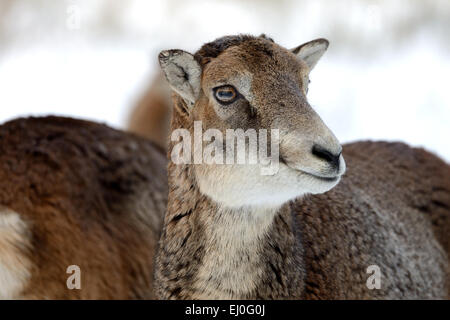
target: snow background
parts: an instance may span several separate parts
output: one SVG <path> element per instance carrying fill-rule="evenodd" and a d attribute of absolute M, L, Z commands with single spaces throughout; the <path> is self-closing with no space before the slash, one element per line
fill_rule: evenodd
<path fill-rule="evenodd" d="M 179 48 L 193 52 L 204 43 L 227 34 L 245 33 L 256 34 L 266 33 L 278 43 L 289 48 L 319 37 L 326 37 L 332 43 L 327 53 L 311 74 L 309 101 L 342 142 L 364 139 L 403 141 L 416 146 L 423 146 L 450 161 L 450 1 L 446 0 L 335 0 L 296 1 L 292 0 L 211 0 L 207 1 L 177 0 L 154 1 L 142 0 L 0 0 L 0 123 L 20 116 L 58 114 L 104 122 L 116 128 L 124 128 L 129 113 L 150 82 L 157 69 L 157 53 L 163 49 Z"/>

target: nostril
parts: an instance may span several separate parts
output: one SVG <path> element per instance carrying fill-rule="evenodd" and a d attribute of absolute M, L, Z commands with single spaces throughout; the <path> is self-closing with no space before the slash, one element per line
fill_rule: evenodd
<path fill-rule="evenodd" d="M 328 162 L 337 168 L 339 167 L 339 158 L 341 153 L 340 153 L 336 155 L 332 153 L 324 148 L 317 145 L 314 145 L 312 149 L 312 154 L 319 158 Z"/>
<path fill-rule="evenodd" d="M 332 153 L 325 149 L 317 145 L 314 145 L 312 150 L 312 154 L 320 158 L 329 162 L 332 162 L 335 157 Z"/>

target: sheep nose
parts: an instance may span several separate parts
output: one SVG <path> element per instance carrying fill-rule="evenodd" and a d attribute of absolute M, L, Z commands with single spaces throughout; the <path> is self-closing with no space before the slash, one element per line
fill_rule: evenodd
<path fill-rule="evenodd" d="M 341 153 L 335 154 L 318 145 L 314 145 L 312 149 L 312 154 L 321 159 L 326 161 L 338 170 L 339 168 L 339 160 Z"/>

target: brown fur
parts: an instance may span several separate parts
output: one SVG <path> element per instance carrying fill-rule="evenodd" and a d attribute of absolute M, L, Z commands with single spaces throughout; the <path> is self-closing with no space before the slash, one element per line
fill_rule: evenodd
<path fill-rule="evenodd" d="M 41 299 L 126 299 L 154 297 L 152 287 L 153 257 L 166 203 L 166 161 L 161 150 L 143 139 L 111 129 L 103 125 L 66 118 L 50 117 L 19 119 L 0 126 L 0 204 L 17 213 L 28 227 L 29 245 L 16 247 L 32 263 L 29 269 L 31 276 L 24 289 L 14 297 Z M 69 275 L 65 272 L 69 265 L 78 265 L 81 269 L 81 290 L 69 290 L 65 284 Z M 14 246 L 25 240 L 19 239 Z"/>
<path fill-rule="evenodd" d="M 444 292 L 450 297 L 450 278 L 448 258 L 450 254 L 449 236 L 450 232 L 450 167 L 440 159 L 422 149 L 411 148 L 401 143 L 369 142 L 359 142 L 343 146 L 349 170 L 338 186 L 325 194 L 307 197 L 292 204 L 291 208 L 297 215 L 305 249 L 306 279 L 305 298 L 349 299 L 368 298 L 445 298 Z M 367 278 L 366 267 L 373 264 L 381 267 L 382 279 L 381 290 L 368 290 L 364 283 Z M 447 283 L 439 282 L 436 274 L 447 271 Z"/>
<path fill-rule="evenodd" d="M 172 106 L 170 90 L 162 74 L 158 73 L 154 78 L 149 86 L 134 108 L 133 108 L 128 120 L 127 129 L 129 131 L 146 138 L 152 141 L 165 150 L 167 149 L 168 141 L 167 133 L 169 132 Z"/>
<path fill-rule="evenodd" d="M 348 171 L 335 188 L 324 194 L 308 194 L 275 208 L 258 208 L 254 206 L 228 207 L 226 203 L 233 200 L 207 189 L 218 201 L 201 192 L 201 179 L 210 179 L 212 188 L 219 189 L 231 182 L 238 191 L 250 179 L 257 179 L 252 175 L 244 175 L 229 182 L 233 169 L 223 165 L 179 165 L 169 162 L 169 191 L 168 206 L 156 264 L 156 294 L 163 299 L 219 298 L 270 299 L 302 298 L 311 299 L 401 299 L 449 297 L 450 166 L 437 157 L 421 149 L 411 148 L 401 143 L 359 142 L 344 146 L 343 152 L 348 164 Z M 263 38 L 237 36 L 223 38 L 204 46 L 195 56 L 202 69 L 202 80 L 200 93 L 191 109 L 184 98 L 175 95 L 172 129 L 186 128 L 192 132 L 193 120 L 202 120 L 205 128 L 269 128 L 276 123 L 288 135 L 292 130 L 301 129 L 313 139 L 326 136 L 325 142 L 330 149 L 336 146 L 334 141 L 304 98 L 306 65 L 298 61 L 286 50 Z M 252 103 L 247 99 L 236 102 L 236 113 L 229 117 L 220 118 L 222 111 L 208 95 L 211 89 L 221 78 L 224 84 L 235 76 L 246 77 L 245 69 L 252 75 Z M 280 152 L 289 167 L 302 164 L 309 159 L 301 137 L 293 144 L 281 144 Z M 380 290 L 366 288 L 367 268 L 371 265 L 379 265 L 382 277 Z M 246 112 L 251 106 L 258 110 L 255 118 Z M 165 68 L 171 53 L 165 53 L 161 58 Z M 250 193 L 250 189 L 235 193 Z M 169 146 L 169 155 L 174 145 Z"/>

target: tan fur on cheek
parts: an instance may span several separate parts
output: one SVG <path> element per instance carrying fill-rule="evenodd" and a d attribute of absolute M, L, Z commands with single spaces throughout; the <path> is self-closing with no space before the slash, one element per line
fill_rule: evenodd
<path fill-rule="evenodd" d="M 24 252 L 30 247 L 30 242 L 28 234 L 28 229 L 26 224 L 17 213 L 9 209 L 0 206 L 0 299 L 9 299 L 20 298 L 21 291 L 24 289 L 31 275 L 30 271 L 31 267 L 31 262 Z"/>

